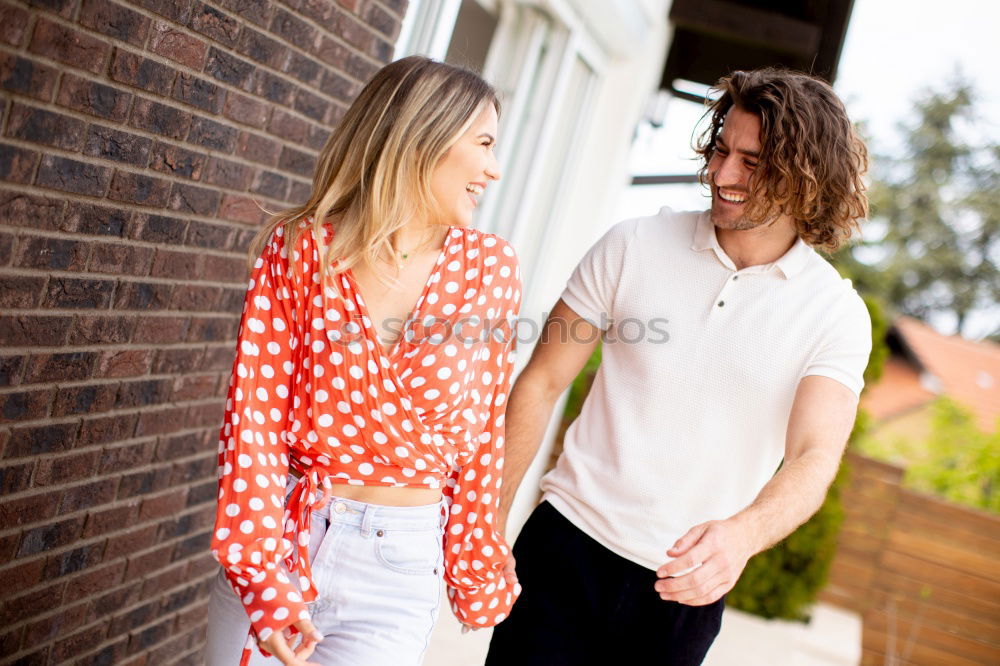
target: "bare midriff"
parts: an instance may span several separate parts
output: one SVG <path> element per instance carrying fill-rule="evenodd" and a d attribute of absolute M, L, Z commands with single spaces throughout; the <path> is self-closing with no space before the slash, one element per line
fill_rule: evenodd
<path fill-rule="evenodd" d="M 441 500 L 442 494 L 440 489 L 417 487 L 359 486 L 344 484 L 334 484 L 333 489 L 334 496 L 375 505 L 392 506 L 420 506 L 434 504 Z M 293 469 L 291 473 L 297 480 L 301 475 Z"/>

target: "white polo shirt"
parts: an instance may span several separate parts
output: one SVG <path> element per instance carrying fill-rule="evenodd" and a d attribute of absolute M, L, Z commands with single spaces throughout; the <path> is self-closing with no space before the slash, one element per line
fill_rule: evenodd
<path fill-rule="evenodd" d="M 775 263 L 738 270 L 720 246 L 707 212 L 675 213 L 665 208 L 655 216 L 624 221 L 611 229 L 584 257 L 570 279 L 561 299 L 580 316 L 606 330 L 601 366 L 579 416 L 569 428 L 557 466 L 541 480 L 545 497 L 572 523 L 613 552 L 653 570 L 667 561 L 665 551 L 690 528 L 707 520 L 727 518 L 749 505 L 777 469 L 783 456 L 788 419 L 799 380 L 808 375 L 828 376 L 860 394 L 871 345 L 870 319 L 866 307 L 851 285 L 801 239 Z"/>

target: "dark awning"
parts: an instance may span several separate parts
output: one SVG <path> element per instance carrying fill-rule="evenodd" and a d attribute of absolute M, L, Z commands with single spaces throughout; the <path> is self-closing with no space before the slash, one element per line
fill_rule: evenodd
<path fill-rule="evenodd" d="M 675 30 L 668 54 L 660 87 L 685 98 L 701 101 L 701 97 L 678 89 L 673 83 L 679 79 L 710 85 L 732 70 L 778 65 L 812 73 L 833 82 L 854 0 L 673 0 L 669 16 Z"/>

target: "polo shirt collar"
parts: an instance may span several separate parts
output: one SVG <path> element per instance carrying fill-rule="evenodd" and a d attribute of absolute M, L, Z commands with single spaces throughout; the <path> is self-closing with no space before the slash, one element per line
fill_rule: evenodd
<path fill-rule="evenodd" d="M 699 216 L 695 229 L 692 245 L 692 250 L 697 251 L 713 250 L 720 262 L 733 271 L 737 270 L 733 261 L 726 253 L 718 242 L 714 225 L 711 221 L 709 211 L 705 211 Z M 759 267 L 762 272 L 776 267 L 786 279 L 791 279 L 800 273 L 805 267 L 813 251 L 801 238 L 797 238 L 792 247 L 776 261 L 771 264 Z"/>

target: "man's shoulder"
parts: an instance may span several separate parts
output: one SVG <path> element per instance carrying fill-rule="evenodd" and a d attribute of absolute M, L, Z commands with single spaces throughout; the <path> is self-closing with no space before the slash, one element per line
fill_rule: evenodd
<path fill-rule="evenodd" d="M 641 242 L 674 241 L 682 238 L 690 242 L 699 219 L 705 211 L 676 211 L 669 207 L 663 207 L 654 214 L 626 219 L 614 225 L 608 233 L 625 238 L 638 238 Z"/>

